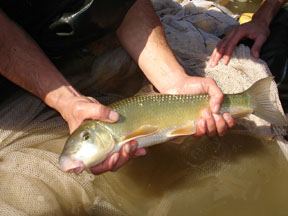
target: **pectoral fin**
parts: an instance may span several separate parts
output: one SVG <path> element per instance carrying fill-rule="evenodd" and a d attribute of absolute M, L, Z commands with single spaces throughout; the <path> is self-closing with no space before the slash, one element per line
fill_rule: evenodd
<path fill-rule="evenodd" d="M 197 129 L 196 130 L 196 126 L 195 121 L 194 121 L 190 123 L 186 125 L 185 125 L 182 127 L 176 129 L 172 131 L 168 134 L 169 137 L 184 136 L 195 134 Z"/>
<path fill-rule="evenodd" d="M 127 136 L 126 136 L 122 142 L 126 142 L 125 143 L 138 138 L 141 137 L 149 135 L 156 133 L 159 129 L 158 127 L 150 125 L 144 125 L 142 126 Z"/>

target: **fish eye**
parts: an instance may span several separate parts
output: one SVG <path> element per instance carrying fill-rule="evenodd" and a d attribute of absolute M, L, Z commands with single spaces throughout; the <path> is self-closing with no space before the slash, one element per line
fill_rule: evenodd
<path fill-rule="evenodd" d="M 86 132 L 82 135 L 82 139 L 85 141 L 89 140 L 90 138 L 90 134 L 87 132 Z"/>

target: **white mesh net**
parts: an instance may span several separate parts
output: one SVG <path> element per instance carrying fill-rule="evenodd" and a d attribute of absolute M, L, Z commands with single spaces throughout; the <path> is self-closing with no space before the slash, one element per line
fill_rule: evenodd
<path fill-rule="evenodd" d="M 198 140 L 190 138 L 182 145 L 168 143 L 150 148 L 146 157 L 131 160 L 128 164 L 115 173 L 108 173 L 98 176 L 85 172 L 79 175 L 63 173 L 58 166 L 58 159 L 68 134 L 67 125 L 58 113 L 46 107 L 40 100 L 25 92 L 19 92 L 0 105 L 0 194 L 0 215 L 148 215 L 237 215 L 266 215 L 273 210 L 273 215 L 280 215 L 288 210 L 283 201 L 288 191 L 282 186 L 288 178 L 285 159 L 275 142 L 249 136 L 230 134 L 222 138 L 210 138 L 204 137 Z M 219 40 L 218 36 L 224 33 L 229 26 L 236 24 L 235 20 L 220 11 L 213 2 L 199 1 L 185 1 L 182 5 L 166 0 L 154 1 L 154 6 L 163 23 L 169 43 L 177 56 L 189 74 L 213 77 L 226 93 L 241 91 L 245 89 L 257 80 L 270 74 L 264 63 L 251 57 L 249 49 L 243 46 L 237 48 L 229 65 L 225 66 L 220 63 L 214 70 L 206 66 L 209 55 Z M 143 83 L 143 76 L 137 67 L 120 47 L 99 57 L 95 60 L 91 71 L 75 75 L 75 71 L 80 71 L 91 66 L 91 57 L 75 60 L 74 64 L 62 68 L 71 75 L 70 80 L 86 94 L 94 96 L 105 104 L 120 98 L 117 96 L 99 96 L 99 89 L 106 92 L 128 96 L 137 91 Z M 243 122 L 255 134 L 273 136 L 279 135 L 282 131 L 276 132 L 271 129 L 269 124 L 255 117 L 250 117 L 254 124 Z M 271 88 L 271 98 L 279 107 L 279 100 L 275 83 Z M 282 148 L 287 149 L 282 141 Z"/>

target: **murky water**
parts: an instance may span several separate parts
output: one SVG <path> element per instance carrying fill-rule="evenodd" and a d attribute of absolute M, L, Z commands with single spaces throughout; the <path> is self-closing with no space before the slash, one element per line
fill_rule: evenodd
<path fill-rule="evenodd" d="M 258 215 L 265 216 L 288 216 L 288 207 L 287 203 L 288 195 L 288 164 L 276 142 L 262 139 L 251 136 L 230 133 L 222 137 L 204 137 L 197 139 L 190 137 L 181 145 L 167 143 L 152 147 L 148 149 L 148 156 L 128 161 L 130 162 L 115 173 L 104 173 L 105 183 L 101 189 L 108 194 L 113 194 L 107 202 L 116 207 L 127 215 L 145 215 L 158 216 L 165 215 L 228 216 L 254 216 Z M 138 76 L 134 77 L 123 85 L 120 78 L 114 83 L 105 76 L 99 80 L 100 88 L 104 90 L 121 89 L 121 94 L 128 96 L 127 91 L 131 95 L 132 89 L 136 91 L 143 76 L 140 72 Z M 260 1 L 249 1 L 245 2 L 218 1 L 235 13 L 252 12 L 256 11 Z M 111 85 L 105 86 L 107 78 Z"/>
<path fill-rule="evenodd" d="M 230 10 L 234 13 L 240 14 L 245 13 L 255 13 L 257 10 L 259 6 L 262 1 L 260 0 L 216 0 L 213 2 L 216 2 L 221 5 L 224 6 Z"/>
<path fill-rule="evenodd" d="M 242 135 L 229 134 L 221 138 L 211 138 L 205 137 L 201 139 L 189 138 L 185 143 L 180 145 L 169 143 L 150 148 L 148 156 L 132 160 L 118 172 L 107 174 L 108 179 L 117 177 L 120 182 L 113 187 L 119 197 L 115 197 L 115 205 L 129 215 L 201 215 L 205 216 L 212 215 L 216 216 L 231 215 L 252 216 L 259 215 L 266 216 L 276 215 L 288 215 L 288 205 L 286 204 L 288 196 L 288 164 L 275 142 Z"/>

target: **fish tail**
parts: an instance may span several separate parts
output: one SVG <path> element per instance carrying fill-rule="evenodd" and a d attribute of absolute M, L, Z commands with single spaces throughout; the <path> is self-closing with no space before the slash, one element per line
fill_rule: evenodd
<path fill-rule="evenodd" d="M 273 77 L 268 77 L 257 81 L 245 92 L 249 95 L 250 95 L 251 100 L 251 104 L 253 108 L 253 114 L 273 124 L 280 126 L 287 126 L 288 124 L 286 117 L 277 109 L 275 107 L 273 103 L 271 102 L 270 97 L 270 86 L 273 79 Z"/>

